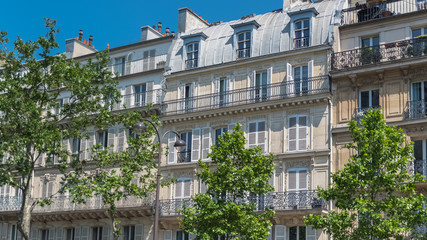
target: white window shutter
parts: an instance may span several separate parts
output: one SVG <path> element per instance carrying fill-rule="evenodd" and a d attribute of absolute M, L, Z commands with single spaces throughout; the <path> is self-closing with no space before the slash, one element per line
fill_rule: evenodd
<path fill-rule="evenodd" d="M 145 100 L 146 104 L 155 104 L 159 103 L 155 97 L 158 97 L 154 94 L 153 90 L 154 86 L 154 82 L 152 81 L 146 83 L 146 93 Z"/>
<path fill-rule="evenodd" d="M 206 193 L 207 189 L 207 184 L 205 183 L 200 179 L 199 180 L 199 193 L 202 194 Z"/>
<path fill-rule="evenodd" d="M 308 91 L 312 90 L 312 85 L 314 84 L 313 79 L 313 67 L 314 63 L 312 59 L 311 61 L 308 62 Z"/>
<path fill-rule="evenodd" d="M 56 227 L 55 232 L 55 240 L 61 240 L 63 239 L 63 235 L 64 229 L 61 227 Z"/>
<path fill-rule="evenodd" d="M 141 224 L 136 224 L 135 227 L 135 240 L 143 240 L 144 238 L 143 229 L 143 225 Z"/>
<path fill-rule="evenodd" d="M 81 231 L 81 240 L 88 240 L 89 238 L 89 227 L 87 226 L 82 226 Z"/>
<path fill-rule="evenodd" d="M 131 74 L 131 69 L 132 55 L 134 54 L 130 53 L 129 54 L 128 53 L 126 57 L 125 68 L 125 75 L 127 75 Z"/>
<path fill-rule="evenodd" d="M 164 240 L 172 240 L 172 230 L 165 230 L 164 233 Z"/>
<path fill-rule="evenodd" d="M 303 190 L 307 189 L 307 170 L 300 170 L 298 173 L 298 189 Z"/>
<path fill-rule="evenodd" d="M 211 129 L 210 127 L 206 127 L 202 129 L 202 160 L 208 160 L 208 153 L 210 152 L 211 142 Z"/>
<path fill-rule="evenodd" d="M 288 151 L 296 151 L 297 149 L 297 119 L 296 117 L 292 117 L 287 120 L 289 120 L 288 125 Z"/>
<path fill-rule="evenodd" d="M 124 151 L 125 147 L 125 140 L 126 132 L 126 128 L 122 128 L 118 129 L 118 134 L 117 132 L 118 138 L 117 151 L 120 152 Z"/>
<path fill-rule="evenodd" d="M 110 240 L 110 238 L 111 230 L 109 225 L 104 225 L 103 227 L 102 236 L 102 240 Z"/>
<path fill-rule="evenodd" d="M 49 228 L 48 236 L 48 240 L 55 240 L 55 228 Z"/>
<path fill-rule="evenodd" d="M 288 171 L 288 191 L 295 190 L 297 189 L 297 171 Z"/>
<path fill-rule="evenodd" d="M 215 106 L 219 106 L 219 101 L 220 95 L 219 97 L 220 91 L 220 78 L 218 77 L 217 76 L 214 82 L 214 104 Z"/>
<path fill-rule="evenodd" d="M 108 131 L 108 141 L 107 145 L 108 145 L 110 153 L 111 152 L 115 152 L 115 148 L 116 146 L 115 142 L 116 136 L 116 128 L 109 128 Z"/>
<path fill-rule="evenodd" d="M 298 118 L 298 134 L 297 132 L 298 138 L 298 150 L 306 150 L 307 148 L 308 131 L 307 122 L 307 116 L 301 116 L 299 117 Z"/>
<path fill-rule="evenodd" d="M 229 123 L 228 126 L 228 131 L 231 133 L 234 129 L 237 123 Z"/>
<path fill-rule="evenodd" d="M 21 240 L 22 238 L 22 234 L 21 233 L 17 228 L 16 226 L 16 228 L 17 240 Z"/>
<path fill-rule="evenodd" d="M 269 235 L 267 237 L 268 240 L 272 240 L 272 230 L 273 229 L 269 228 Z"/>
<path fill-rule="evenodd" d="M 86 160 L 90 160 L 92 157 L 92 153 L 91 148 L 94 146 L 95 142 L 95 132 L 90 132 L 89 135 L 89 139 L 87 139 L 87 150 L 90 151 L 86 153 Z"/>
<path fill-rule="evenodd" d="M 231 92 L 233 90 L 234 86 L 234 81 L 230 75 L 227 75 L 226 82 L 227 80 L 226 87 L 226 92 L 227 90 L 226 97 L 226 103 L 231 103 L 233 100 L 233 96 Z"/>
<path fill-rule="evenodd" d="M 275 230 L 275 240 L 286 240 L 286 226 L 282 225 L 276 225 L 274 226 Z"/>
<path fill-rule="evenodd" d="M 251 73 L 250 82 L 250 89 L 251 87 L 250 95 L 251 93 L 250 99 L 254 101 L 255 99 L 255 93 L 256 77 L 256 71 L 254 71 Z"/>
<path fill-rule="evenodd" d="M 198 105 L 198 101 L 196 101 L 195 97 L 197 96 L 198 88 L 198 84 L 197 82 L 193 82 L 191 85 L 191 91 L 189 95 L 191 98 L 189 106 L 190 109 L 196 109 Z"/>
<path fill-rule="evenodd" d="M 175 149 L 174 145 L 176 140 L 176 135 L 173 133 L 169 133 L 168 140 L 168 155 L 167 160 L 168 158 L 168 164 L 172 164 L 176 162 L 175 157 Z"/>
<path fill-rule="evenodd" d="M 266 127 L 266 122 L 264 121 L 260 121 L 262 122 L 258 122 L 257 137 L 257 146 L 259 146 L 262 150 L 263 153 L 267 152 L 266 141 L 267 130 Z"/>
<path fill-rule="evenodd" d="M 46 180 L 44 180 L 42 187 L 42 191 L 41 195 L 42 193 L 41 197 L 43 198 L 46 198 L 48 194 L 48 192 L 49 182 Z"/>
<path fill-rule="evenodd" d="M 316 240 L 317 238 L 316 233 L 316 229 L 314 229 L 312 225 L 308 225 L 307 227 L 306 225 L 306 240 Z"/>
<path fill-rule="evenodd" d="M 249 129 L 248 130 L 248 147 L 251 148 L 255 147 L 257 144 L 257 123 L 255 122 L 253 122 L 248 124 Z"/>
<path fill-rule="evenodd" d="M 132 106 L 132 96 L 133 86 L 131 85 L 127 86 L 126 85 L 125 92 L 125 96 L 124 96 L 126 108 L 128 108 Z"/>
<path fill-rule="evenodd" d="M 286 80 L 287 84 L 287 92 L 289 96 L 291 96 L 293 95 L 295 86 L 294 85 L 293 78 L 292 65 L 288 63 L 287 64 Z"/>
<path fill-rule="evenodd" d="M 273 191 L 274 193 L 275 191 L 275 172 L 276 172 L 274 168 L 272 175 L 269 179 L 269 184 L 274 188 Z"/>
<path fill-rule="evenodd" d="M 192 130 L 192 144 L 191 161 L 198 161 L 200 158 L 200 146 L 201 130 L 200 128 L 196 128 Z"/>
<path fill-rule="evenodd" d="M 7 240 L 8 232 L 8 224 L 6 223 L 2 223 L 1 228 L 1 240 Z"/>
<path fill-rule="evenodd" d="M 180 110 L 184 112 L 185 110 L 185 89 L 186 85 L 185 84 L 181 84 L 181 85 L 178 90 L 179 94 L 180 106 Z"/>
<path fill-rule="evenodd" d="M 191 195 L 191 180 L 187 180 L 183 182 L 184 192 L 182 193 L 184 193 L 183 197 L 185 198 L 189 198 Z"/>
<path fill-rule="evenodd" d="M 54 184 L 56 182 L 52 181 L 48 181 L 47 184 L 48 188 L 47 189 L 47 196 L 45 197 L 49 197 L 53 195 L 53 192 Z"/>
<path fill-rule="evenodd" d="M 77 226 L 79 227 L 75 227 L 74 240 L 81 240 L 81 226 Z"/>
<path fill-rule="evenodd" d="M 182 190 L 183 186 L 183 181 L 177 181 L 175 184 L 175 199 L 179 199 L 183 197 L 182 191 L 184 190 Z"/>
<path fill-rule="evenodd" d="M 38 229 L 34 227 L 31 227 L 31 229 L 30 240 L 38 240 Z M 3 231 L 2 229 L 2 233 L 3 235 Z M 76 240 L 78 240 L 77 238 Z"/>
<path fill-rule="evenodd" d="M 269 98 L 271 96 L 272 86 L 271 87 L 272 81 L 273 71 L 273 67 L 269 67 L 267 70 L 267 97 Z"/>
<path fill-rule="evenodd" d="M 81 161 L 86 160 L 86 154 L 87 150 L 86 152 L 87 139 L 84 137 L 83 137 L 80 142 L 80 155 L 79 157 Z"/>

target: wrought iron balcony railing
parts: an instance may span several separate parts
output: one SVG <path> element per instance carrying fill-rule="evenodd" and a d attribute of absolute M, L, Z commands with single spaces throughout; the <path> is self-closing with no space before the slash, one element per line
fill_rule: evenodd
<path fill-rule="evenodd" d="M 413 170 L 414 174 L 418 174 L 423 175 L 427 177 L 427 160 L 425 159 L 416 159 L 418 160 L 414 160 L 413 165 L 414 169 Z"/>
<path fill-rule="evenodd" d="M 423 56 L 427 56 L 427 36 L 413 39 L 383 44 L 377 46 L 354 49 L 332 54 L 331 67 L 333 71 L 340 70 L 346 70 L 352 68 L 369 65 L 374 65 L 380 63 L 390 62 Z"/>
<path fill-rule="evenodd" d="M 358 4 L 354 7 L 345 9 L 342 12 L 341 25 L 348 25 L 360 23 L 369 21 L 377 19 L 380 19 L 403 14 L 419 11 L 426 10 L 427 8 L 427 2 L 424 0 L 388 0 L 386 1 L 377 1 L 376 3 Z"/>
<path fill-rule="evenodd" d="M 159 55 L 151 57 L 139 59 L 122 63 L 113 64 L 109 66 L 110 70 L 118 75 L 119 77 L 128 75 L 147 71 L 164 68 L 166 63 L 167 54 L 162 54 L 164 55 Z"/>
<path fill-rule="evenodd" d="M 301 37 L 303 38 L 298 38 L 294 39 L 294 49 L 306 47 L 310 46 L 310 37 Z"/>
<path fill-rule="evenodd" d="M 248 48 L 245 48 L 241 49 L 237 49 L 236 51 L 237 55 L 237 59 L 241 59 L 250 57 L 250 50 L 252 49 Z"/>
<path fill-rule="evenodd" d="M 95 197 L 87 199 L 86 203 L 82 204 L 73 203 L 71 197 L 67 196 L 60 196 L 52 198 L 52 205 L 47 205 L 43 207 L 37 205 L 34 210 L 35 213 L 56 212 L 81 211 L 88 210 L 92 210 L 105 209 L 107 206 L 104 205 L 100 196 Z M 147 207 L 151 207 L 154 199 L 150 196 L 145 198 L 140 198 L 133 196 L 131 196 L 116 203 L 118 208 Z M 22 197 L 0 197 L 0 212 L 13 211 L 19 211 L 22 203 Z"/>
<path fill-rule="evenodd" d="M 226 201 L 232 201 L 241 204 L 254 204 L 255 209 L 259 211 L 263 211 L 267 209 L 272 209 L 276 211 L 300 209 L 324 209 L 326 206 L 326 201 L 318 196 L 317 191 L 306 191 L 284 192 L 269 193 L 269 194 L 253 196 L 248 196 L 244 198 L 235 199 L 227 198 Z M 179 215 L 181 210 L 182 210 L 185 202 L 185 207 L 193 207 L 194 203 L 190 198 L 180 199 L 160 200 L 160 216 L 172 216 Z"/>
<path fill-rule="evenodd" d="M 427 100 L 423 100 L 408 101 L 406 107 L 405 114 L 406 112 L 406 118 L 409 119 L 416 119 L 423 118 L 427 117 Z"/>
<path fill-rule="evenodd" d="M 209 94 L 182 99 L 167 101 L 163 102 L 162 109 L 162 115 L 170 115 L 209 110 L 214 109 L 233 106 L 279 99 L 295 97 L 307 95 L 311 95 L 330 92 L 330 81 L 329 76 L 319 76 L 305 79 L 282 83 L 278 83 L 234 90 L 213 94 Z"/>
<path fill-rule="evenodd" d="M 198 67 L 198 60 L 197 58 L 195 59 L 190 59 L 185 61 L 186 67 L 186 69 L 190 69 Z"/>
<path fill-rule="evenodd" d="M 165 91 L 162 89 L 157 89 L 155 90 L 147 91 L 145 92 L 135 93 L 124 95 L 122 97 L 121 102 L 114 105 L 113 110 L 119 110 L 127 108 L 142 107 L 149 105 L 154 105 L 161 104 Z"/>
<path fill-rule="evenodd" d="M 357 121 L 359 121 L 363 118 L 366 113 L 368 109 L 378 109 L 382 107 L 379 105 L 374 105 L 374 106 L 362 108 L 356 108 L 354 112 L 353 119 Z"/>

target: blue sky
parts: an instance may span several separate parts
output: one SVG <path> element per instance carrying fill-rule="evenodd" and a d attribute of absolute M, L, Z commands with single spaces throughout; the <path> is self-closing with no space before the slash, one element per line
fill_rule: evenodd
<path fill-rule="evenodd" d="M 108 42 L 111 48 L 137 42 L 140 38 L 140 27 L 147 25 L 156 25 L 159 21 L 163 23 L 163 30 L 167 27 L 176 32 L 179 8 L 188 7 L 210 22 L 233 20 L 252 13 L 259 14 L 282 8 L 282 0 L 256 0 L 234 1 L 221 0 L 211 1 L 189 0 L 114 0 L 78 0 L 70 1 L 58 0 L 54 1 L 40 0 L 2 0 L 0 6 L 0 30 L 7 31 L 10 39 L 14 40 L 17 35 L 26 40 L 34 40 L 40 35 L 45 33 L 43 18 L 47 17 L 58 21 L 58 25 L 61 31 L 58 36 L 61 51 L 64 50 L 65 39 L 77 37 L 79 29 L 84 30 L 84 38 L 88 39 L 89 35 L 93 35 L 95 48 L 99 50 L 105 49 Z"/>

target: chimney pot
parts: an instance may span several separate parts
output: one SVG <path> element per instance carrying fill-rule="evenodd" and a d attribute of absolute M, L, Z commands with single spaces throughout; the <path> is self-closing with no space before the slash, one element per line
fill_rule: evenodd
<path fill-rule="evenodd" d="M 107 49 L 109 49 L 109 43 L 107 43 Z"/>
<path fill-rule="evenodd" d="M 92 46 L 93 38 L 93 37 L 91 34 L 89 37 L 89 46 Z"/>
<path fill-rule="evenodd" d="M 170 32 L 170 28 L 168 26 L 165 31 L 167 37 L 168 35 L 169 37 Z"/>
<path fill-rule="evenodd" d="M 161 33 L 162 25 L 162 23 L 160 22 L 158 22 L 158 32 Z"/>
<path fill-rule="evenodd" d="M 154 29 L 156 29 L 156 26 L 154 25 L 151 27 Z"/>
<path fill-rule="evenodd" d="M 83 30 L 79 30 L 79 35 L 78 40 L 82 41 L 83 37 Z"/>

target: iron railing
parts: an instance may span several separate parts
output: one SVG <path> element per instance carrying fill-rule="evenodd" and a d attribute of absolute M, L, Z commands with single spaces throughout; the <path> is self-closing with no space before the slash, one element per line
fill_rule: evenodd
<path fill-rule="evenodd" d="M 245 88 L 213 94 L 204 95 L 182 99 L 167 101 L 163 102 L 162 109 L 162 115 L 170 115 L 209 110 L 214 109 L 266 101 L 308 95 L 330 92 L 330 81 L 329 76 L 319 76 L 305 79 L 282 83 L 278 83 L 253 87 Z"/>
<path fill-rule="evenodd" d="M 341 25 L 348 25 L 360 23 L 370 21 L 372 20 L 385 18 L 402 14 L 425 10 L 427 9 L 427 2 L 423 0 L 388 0 L 386 1 L 380 1 L 376 3 L 362 4 L 358 4 L 354 7 L 342 10 L 342 14 Z"/>
<path fill-rule="evenodd" d="M 332 54 L 331 65 L 332 70 L 345 70 L 352 68 L 368 65 L 374 65 L 380 63 L 391 62 L 411 58 L 423 56 L 427 56 L 427 36 L 413 39 L 383 44 L 377 46 L 354 49 Z"/>
<path fill-rule="evenodd" d="M 303 37 L 301 38 L 295 38 L 294 41 L 294 47 L 295 49 L 300 48 L 306 47 L 310 46 L 310 37 Z"/>
<path fill-rule="evenodd" d="M 185 61 L 186 67 L 186 69 L 190 69 L 198 67 L 198 60 L 197 58 L 195 59 L 190 59 Z"/>
<path fill-rule="evenodd" d="M 109 65 L 109 69 L 114 73 L 116 73 L 119 77 L 128 75 L 147 71 L 164 68 L 166 63 L 167 54 L 162 54 L 164 55 L 159 55 L 151 57 L 139 59 L 122 63 L 120 63 Z"/>
<path fill-rule="evenodd" d="M 90 210 L 105 209 L 108 207 L 104 205 L 100 196 L 93 197 L 86 200 L 86 203 L 78 204 L 73 202 L 71 197 L 67 196 L 59 196 L 51 199 L 53 202 L 49 205 L 43 206 L 37 205 L 34 210 L 35 213 L 54 212 L 81 211 L 86 210 Z M 116 203 L 117 208 L 146 207 L 151 207 L 153 203 L 153 198 L 151 196 L 144 198 L 140 198 L 133 196 L 131 196 Z M 0 212 L 11 211 L 19 211 L 22 203 L 22 197 L 11 197 L 0 197 Z M 32 200 L 38 200 L 37 198 Z"/>
<path fill-rule="evenodd" d="M 162 101 L 165 93 L 166 92 L 162 89 L 155 89 L 157 90 L 153 90 L 144 92 L 128 94 L 122 96 L 121 102 L 114 105 L 113 110 L 119 110 L 127 108 L 139 107 L 143 107 L 148 105 L 148 104 L 152 105 L 161 104 Z"/>
<path fill-rule="evenodd" d="M 427 117 L 427 100 L 416 100 L 412 101 L 408 101 L 406 107 L 406 118 L 409 119 L 417 119 Z"/>
<path fill-rule="evenodd" d="M 249 48 L 237 49 L 236 51 L 237 55 L 237 59 L 249 58 L 250 56 L 250 49 L 251 51 L 250 46 Z"/>
<path fill-rule="evenodd" d="M 413 172 L 414 170 L 414 174 L 418 174 L 423 175 L 427 177 L 427 160 L 425 159 L 416 159 L 418 160 L 414 160 L 413 167 L 414 167 Z"/>
<path fill-rule="evenodd" d="M 369 109 L 378 109 L 382 107 L 379 105 L 374 105 L 376 106 L 372 106 L 367 108 L 356 108 L 353 115 L 353 119 L 357 121 L 360 121 L 364 116 Z"/>
<path fill-rule="evenodd" d="M 259 211 L 263 211 L 267 209 L 272 209 L 276 211 L 300 209 L 324 209 L 326 206 L 326 201 L 322 198 L 318 197 L 318 192 L 312 190 L 307 192 L 307 191 L 283 192 L 279 192 L 262 195 L 254 195 L 236 199 L 227 198 L 226 201 L 233 202 L 239 204 L 254 204 L 255 209 Z M 160 200 L 160 216 L 170 216 L 179 215 L 184 205 L 187 207 L 194 207 L 194 201 L 189 198 L 179 199 Z"/>

